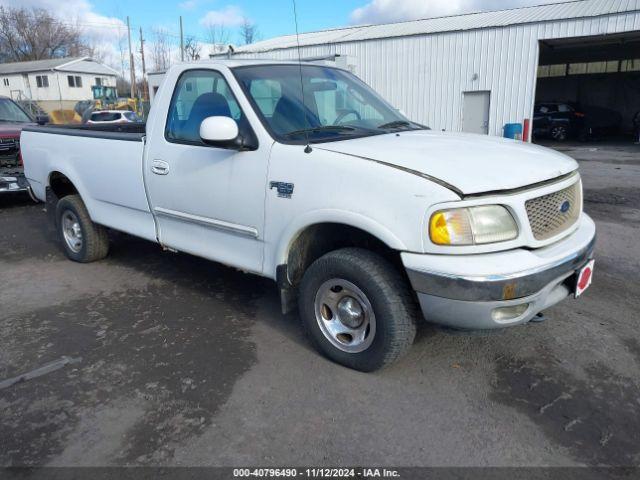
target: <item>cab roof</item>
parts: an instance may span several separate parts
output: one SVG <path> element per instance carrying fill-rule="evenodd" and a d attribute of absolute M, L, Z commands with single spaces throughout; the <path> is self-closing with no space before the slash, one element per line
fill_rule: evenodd
<path fill-rule="evenodd" d="M 173 65 L 172 68 L 188 65 L 199 66 L 218 66 L 223 65 L 229 68 L 233 68 L 247 66 L 272 65 L 298 65 L 301 63 L 304 65 L 321 66 L 332 68 L 341 68 L 335 65 L 324 65 L 319 63 L 303 60 L 300 62 L 296 60 L 292 61 L 287 61 L 276 59 L 239 59 L 233 58 L 229 59 L 223 58 L 215 58 L 211 59 L 199 60 L 195 62 L 180 62 Z M 162 71 L 149 72 L 149 75 L 160 75 L 165 74 L 167 70 Z"/>

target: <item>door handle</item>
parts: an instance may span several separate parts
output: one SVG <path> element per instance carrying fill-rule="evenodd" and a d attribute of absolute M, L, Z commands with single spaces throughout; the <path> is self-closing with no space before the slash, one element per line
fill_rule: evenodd
<path fill-rule="evenodd" d="M 154 174 L 161 175 L 167 175 L 169 172 L 169 165 L 167 162 L 160 160 L 153 160 L 151 170 Z"/>

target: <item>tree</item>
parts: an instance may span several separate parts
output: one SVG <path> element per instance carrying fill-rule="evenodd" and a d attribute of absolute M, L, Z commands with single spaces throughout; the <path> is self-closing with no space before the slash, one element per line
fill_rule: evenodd
<path fill-rule="evenodd" d="M 151 58 L 154 71 L 164 71 L 168 69 L 170 65 L 170 45 L 169 36 L 165 29 L 154 29 L 154 40 L 152 44 Z"/>
<path fill-rule="evenodd" d="M 200 59 L 200 55 L 202 47 L 193 36 L 189 36 L 185 39 L 184 48 L 184 54 L 185 60 L 190 61 L 195 61 Z"/>
<path fill-rule="evenodd" d="M 209 24 L 207 32 L 207 40 L 211 45 L 209 54 L 214 54 L 226 50 L 226 47 L 229 43 L 230 34 L 229 31 L 225 25 L 221 23 L 217 24 Z"/>
<path fill-rule="evenodd" d="M 38 8 L 31 9 L 6 7 L 0 6 L 0 62 L 13 62 L 57 58 L 73 55 L 85 55 L 91 48 L 82 37 L 80 28 L 71 24 L 63 24 L 44 9 Z"/>
<path fill-rule="evenodd" d="M 106 57 L 105 52 L 101 50 L 93 41 L 87 39 L 81 41 L 77 44 L 73 44 L 69 50 L 68 55 L 76 57 L 82 57 L 86 56 L 91 58 L 99 62 L 104 62 Z"/>
<path fill-rule="evenodd" d="M 243 21 L 240 27 L 240 34 L 241 40 L 245 45 L 253 43 L 259 39 L 259 34 L 258 29 L 256 24 L 250 21 L 247 17 L 243 17 Z"/>
<path fill-rule="evenodd" d="M 127 79 L 122 76 L 117 76 L 116 79 L 116 88 L 119 93 L 119 95 L 124 95 L 128 96 L 130 91 L 130 80 Z"/>

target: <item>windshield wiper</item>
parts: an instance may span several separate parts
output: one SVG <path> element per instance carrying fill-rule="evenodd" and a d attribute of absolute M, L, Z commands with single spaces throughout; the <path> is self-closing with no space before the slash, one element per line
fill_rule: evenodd
<path fill-rule="evenodd" d="M 284 134 L 286 136 L 294 136 L 303 134 L 307 133 L 311 133 L 327 131 L 353 131 L 357 128 L 349 126 L 331 125 L 326 125 L 324 126 L 312 127 L 310 128 L 297 130 L 289 132 Z"/>
<path fill-rule="evenodd" d="M 406 127 L 410 127 L 415 124 L 411 122 L 403 120 L 395 120 L 397 121 L 392 121 L 378 126 L 377 128 L 380 129 L 395 128 Z"/>

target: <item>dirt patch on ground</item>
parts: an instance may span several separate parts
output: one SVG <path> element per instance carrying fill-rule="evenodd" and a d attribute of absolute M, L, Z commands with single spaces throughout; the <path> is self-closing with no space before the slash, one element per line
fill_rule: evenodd
<path fill-rule="evenodd" d="M 617 375 L 600 362 L 589 365 L 585 368 L 586 379 L 580 379 L 565 371 L 553 357 L 542 356 L 534 358 L 502 358 L 497 361 L 495 391 L 492 396 L 498 402 L 509 405 L 524 413 L 541 428 L 550 439 L 569 450 L 579 461 L 589 465 L 625 466 L 637 464 L 640 453 L 640 388 L 630 379 Z"/>
<path fill-rule="evenodd" d="M 127 238 L 126 242 L 116 243 L 104 266 L 126 264 L 146 274 L 151 280 L 146 288 L 131 289 L 106 295 L 90 295 L 58 305 L 0 319 L 0 335 L 3 345 L 0 379 L 15 376 L 67 355 L 79 361 L 41 377 L 0 390 L 0 465 L 43 465 L 56 456 L 70 456 L 82 444 L 83 464 L 156 464 L 170 460 L 174 446 L 188 436 L 197 434 L 210 424 L 219 407 L 226 402 L 236 381 L 255 363 L 255 345 L 248 339 L 255 315 L 256 303 L 268 282 L 254 278 L 252 289 L 247 289 L 247 275 L 190 256 L 161 253 L 156 245 Z M 91 430 L 89 436 L 82 436 L 82 423 L 91 422 L 86 413 L 105 417 L 101 423 L 110 425 L 111 431 Z M 99 452 L 99 456 L 91 458 L 91 451 Z M 91 442 L 103 447 L 91 449 Z"/>

